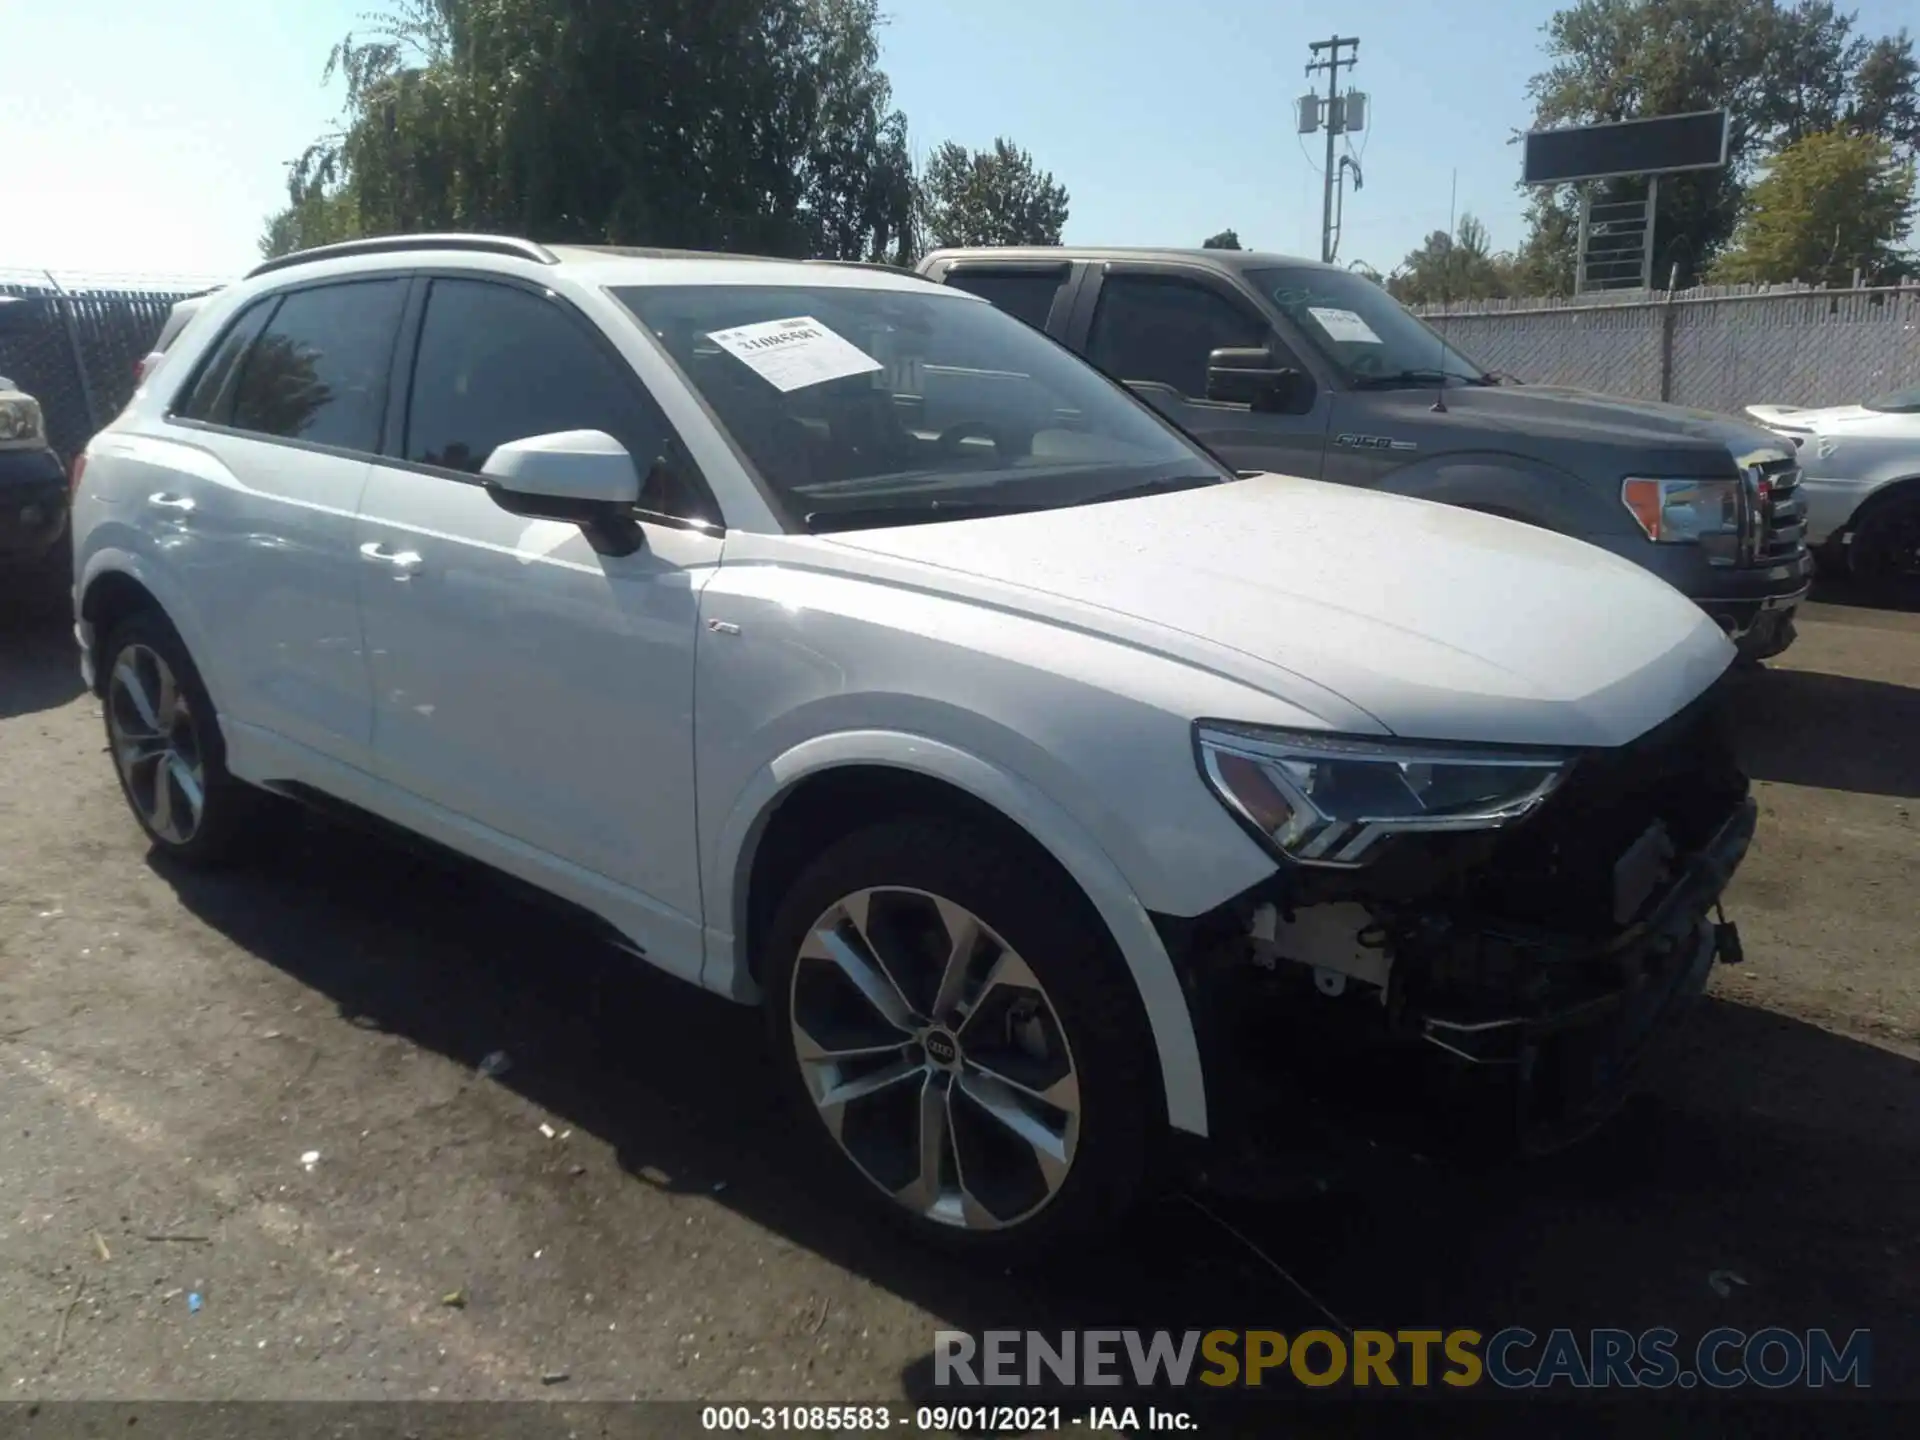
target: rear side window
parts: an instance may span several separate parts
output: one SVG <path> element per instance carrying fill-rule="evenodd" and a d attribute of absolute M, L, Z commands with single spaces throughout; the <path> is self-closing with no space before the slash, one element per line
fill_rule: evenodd
<path fill-rule="evenodd" d="M 240 367 L 231 425 L 242 430 L 367 453 L 378 453 L 391 357 L 406 290 L 405 280 L 389 279 L 322 286 L 287 294 Z"/>
<path fill-rule="evenodd" d="M 1037 329 L 1045 330 L 1052 305 L 1067 277 L 1068 269 L 1064 265 L 1043 270 L 992 269 L 970 266 L 949 271 L 944 280 L 948 285 L 979 296 Z"/>
<path fill-rule="evenodd" d="M 175 411 L 179 417 L 221 424 L 228 423 L 233 409 L 235 385 L 241 359 L 258 334 L 277 302 L 277 296 L 255 302 L 241 313 L 211 350 Z"/>

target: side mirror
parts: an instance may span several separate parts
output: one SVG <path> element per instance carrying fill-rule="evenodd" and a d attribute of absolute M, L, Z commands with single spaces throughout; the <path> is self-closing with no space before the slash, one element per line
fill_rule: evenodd
<path fill-rule="evenodd" d="M 1258 412 L 1301 414 L 1311 408 L 1317 389 L 1311 377 L 1296 369 L 1275 366 L 1275 358 L 1267 348 L 1224 348 L 1209 352 L 1207 372 L 1207 398 L 1212 401 L 1248 404 Z"/>
<path fill-rule="evenodd" d="M 577 430 L 526 437 L 497 446 L 480 470 L 489 496 L 503 509 L 515 515 L 577 523 L 597 552 L 615 556 L 631 554 L 644 544 L 644 534 L 632 512 L 640 497 L 640 478 L 631 454 L 613 437 L 598 430 Z"/>

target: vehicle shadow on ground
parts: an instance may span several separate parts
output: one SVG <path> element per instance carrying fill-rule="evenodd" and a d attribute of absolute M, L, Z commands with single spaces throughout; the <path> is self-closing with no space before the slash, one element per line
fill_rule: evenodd
<path fill-rule="evenodd" d="M 1727 711 L 1743 765 L 1754 779 L 1827 789 L 1910 798 L 1920 796 L 1920 689 L 1876 680 L 1777 667 L 1741 674 Z"/>
<path fill-rule="evenodd" d="M 470 1068 L 496 1048 L 514 1056 L 498 1082 L 611 1146 L 634 1181 L 705 1195 L 963 1329 L 1307 1329 L 1315 1326 L 1529 1328 L 1673 1326 L 1689 1343 L 1714 1325 L 1873 1328 L 1876 1394 L 1920 1386 L 1920 1242 L 1913 1237 L 1910 1199 L 1920 1192 L 1920 1064 L 1790 1019 L 1709 998 L 1698 1006 L 1629 1112 L 1583 1147 L 1546 1162 L 1471 1172 L 1408 1165 L 1396 1183 L 1278 1206 L 1165 1198 L 1103 1252 L 1029 1273 L 946 1259 L 877 1230 L 825 1183 L 803 1131 L 771 1099 L 776 1083 L 757 1014 L 653 973 L 544 910 L 505 896 L 488 871 L 305 816 L 246 869 L 215 877 L 158 868 L 190 910 L 255 955 L 327 997 L 354 1023 L 391 1032 Z M 1349 1424 L 1282 1376 L 1259 1403 L 1292 1431 L 1335 1433 Z M 927 1355 L 902 1375 L 908 1394 L 925 1403 L 972 1398 L 936 1388 L 930 1334 Z M 1244 1429 L 1246 1400 L 1193 1389 L 1179 1403 Z"/>
<path fill-rule="evenodd" d="M 1890 603 L 1888 597 L 1870 595 L 1860 583 L 1844 573 L 1836 573 L 1829 567 L 1817 572 L 1809 597 L 1812 603 L 1856 610 L 1877 610 L 1887 614 L 1920 614 L 1920 605 L 1901 606 Z"/>
<path fill-rule="evenodd" d="M 0 573 L 0 720 L 57 708 L 82 692 L 71 628 L 71 600 L 65 575 L 50 571 Z"/>

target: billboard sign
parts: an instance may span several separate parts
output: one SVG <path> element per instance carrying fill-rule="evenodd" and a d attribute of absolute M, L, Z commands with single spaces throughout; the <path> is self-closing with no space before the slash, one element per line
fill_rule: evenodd
<path fill-rule="evenodd" d="M 1527 132 L 1524 138 L 1523 183 L 1531 186 L 1627 176 L 1644 176 L 1725 166 L 1729 140 L 1729 113 L 1722 109 L 1603 124 Z"/>

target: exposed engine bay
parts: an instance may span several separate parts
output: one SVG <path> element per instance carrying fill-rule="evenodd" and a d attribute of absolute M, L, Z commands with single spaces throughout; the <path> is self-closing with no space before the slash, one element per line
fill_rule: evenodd
<path fill-rule="evenodd" d="M 1552 1150 L 1583 1136 L 1616 1107 L 1634 1064 L 1663 1020 L 1702 988 L 1714 961 L 1740 960 L 1739 932 L 1719 914 L 1719 899 L 1753 836 L 1755 809 L 1721 728 L 1717 695 L 1712 692 L 1629 746 L 1584 755 L 1556 794 L 1524 822 L 1490 833 L 1404 837 L 1373 866 L 1343 871 L 1284 866 L 1270 881 L 1196 922 L 1184 938 L 1197 1010 L 1235 1058 L 1239 1073 L 1208 1077 L 1211 1093 L 1264 1084 L 1281 1113 L 1306 1114 L 1421 1150 Z"/>

